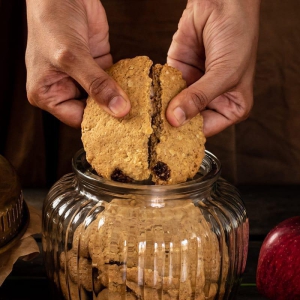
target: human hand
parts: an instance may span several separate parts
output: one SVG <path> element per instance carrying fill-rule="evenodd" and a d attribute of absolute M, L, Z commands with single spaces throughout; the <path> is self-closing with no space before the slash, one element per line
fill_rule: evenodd
<path fill-rule="evenodd" d="M 171 125 L 176 127 L 182 125 L 200 112 L 204 121 L 204 135 L 209 137 L 223 130 L 227 127 L 246 118 L 251 110 L 253 102 L 253 83 L 258 35 L 259 13 L 260 0 L 189 0 L 181 19 L 168 52 L 168 64 L 182 71 L 184 78 L 187 82 L 188 88 L 184 90 L 171 101 L 166 112 L 166 116 Z"/>
<path fill-rule="evenodd" d="M 92 0 L 88 1 L 80 0 L 73 1 L 69 0 L 44 0 L 36 2 L 35 0 L 27 0 L 28 39 L 26 53 L 27 81 L 27 89 L 28 99 L 31 104 L 39 107 L 49 112 L 68 125 L 75 127 L 80 127 L 85 103 L 82 99 L 83 95 L 83 89 L 90 95 L 109 113 L 117 117 L 122 117 L 130 111 L 130 103 L 127 96 L 117 84 L 103 71 L 112 64 L 108 34 L 108 25 L 104 8 L 99 0 Z"/>

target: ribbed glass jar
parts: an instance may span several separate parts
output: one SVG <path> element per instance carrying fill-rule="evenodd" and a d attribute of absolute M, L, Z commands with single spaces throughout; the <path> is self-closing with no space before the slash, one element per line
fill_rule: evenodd
<path fill-rule="evenodd" d="M 236 188 L 220 178 L 220 161 L 208 151 L 198 173 L 193 180 L 178 185 L 158 186 L 142 182 L 131 184 L 119 183 L 103 179 L 95 174 L 85 159 L 85 153 L 82 149 L 75 156 L 73 160 L 74 173 L 63 176 L 51 189 L 43 205 L 43 245 L 47 274 L 65 299 L 71 300 L 80 299 L 115 300 L 175 300 L 234 299 L 245 267 L 248 245 L 248 221 L 244 205 Z"/>

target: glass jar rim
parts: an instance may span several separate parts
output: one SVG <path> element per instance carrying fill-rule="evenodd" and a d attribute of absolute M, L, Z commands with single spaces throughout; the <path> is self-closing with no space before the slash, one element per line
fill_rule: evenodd
<path fill-rule="evenodd" d="M 103 188 L 107 190 L 111 189 L 120 193 L 132 193 L 133 190 L 140 194 L 149 193 L 162 193 L 171 192 L 182 193 L 185 191 L 193 192 L 191 191 L 205 189 L 212 185 L 219 178 L 221 171 L 221 163 L 217 157 L 209 151 L 205 150 L 205 155 L 198 172 L 193 179 L 187 181 L 182 183 L 169 185 L 161 185 L 149 184 L 150 181 L 144 182 L 124 183 L 106 179 L 96 174 L 95 173 L 92 168 L 86 160 L 85 152 L 84 149 L 80 149 L 74 156 L 72 162 L 73 170 L 79 180 L 99 188 Z"/>

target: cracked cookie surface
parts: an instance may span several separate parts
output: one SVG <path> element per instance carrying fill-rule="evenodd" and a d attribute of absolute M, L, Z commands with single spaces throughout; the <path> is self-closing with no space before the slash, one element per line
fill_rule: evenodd
<path fill-rule="evenodd" d="M 174 184 L 184 182 L 188 179 L 193 178 L 200 166 L 204 156 L 204 150 L 205 138 L 203 134 L 203 120 L 200 114 L 179 128 L 172 127 L 166 119 L 165 115 L 168 104 L 186 85 L 179 71 L 167 65 L 156 65 L 152 67 L 152 61 L 145 55 L 131 59 L 125 59 L 118 62 L 110 68 L 107 72 L 121 87 L 129 97 L 132 106 L 128 115 L 120 119 L 115 118 L 104 111 L 92 98 L 88 98 L 82 122 L 82 138 L 87 160 L 100 176 L 105 178 L 127 183 L 146 180 L 152 175 L 152 181 L 158 184 Z"/>

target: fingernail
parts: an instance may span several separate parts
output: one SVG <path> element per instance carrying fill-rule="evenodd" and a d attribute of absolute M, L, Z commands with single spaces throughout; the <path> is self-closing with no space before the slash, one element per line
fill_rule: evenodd
<path fill-rule="evenodd" d="M 116 96 L 109 102 L 108 107 L 112 112 L 113 114 L 117 115 L 125 110 L 127 106 L 127 102 L 126 101 L 123 97 L 119 96 Z"/>
<path fill-rule="evenodd" d="M 181 125 L 186 121 L 186 117 L 185 113 L 180 107 L 176 107 L 173 112 L 173 113 L 179 124 L 180 125 Z"/>

